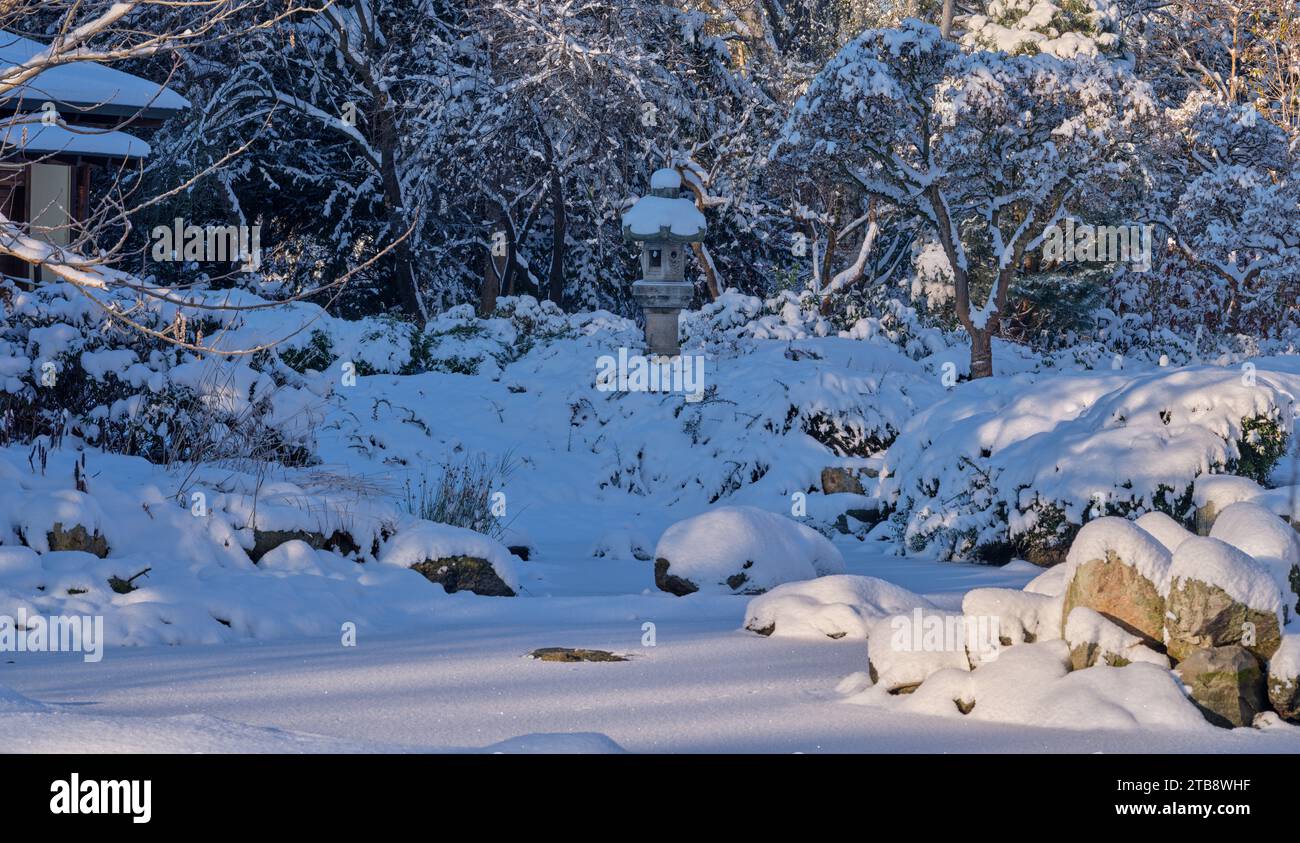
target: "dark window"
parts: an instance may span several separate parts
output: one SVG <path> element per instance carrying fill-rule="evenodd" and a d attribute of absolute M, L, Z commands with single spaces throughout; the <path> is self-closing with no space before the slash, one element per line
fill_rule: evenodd
<path fill-rule="evenodd" d="M 649 249 L 649 264 L 651 267 L 658 268 L 662 266 L 662 251 L 659 249 Z"/>
<path fill-rule="evenodd" d="M 27 223 L 26 167 L 17 168 L 5 167 L 0 170 L 0 209 L 11 222 L 20 223 Z M 31 270 L 30 265 L 15 257 L 5 255 L 0 257 L 0 274 L 25 280 L 29 278 Z"/>

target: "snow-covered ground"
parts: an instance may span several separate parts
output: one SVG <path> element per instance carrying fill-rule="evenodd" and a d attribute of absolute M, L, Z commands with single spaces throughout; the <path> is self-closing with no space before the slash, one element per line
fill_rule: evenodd
<path fill-rule="evenodd" d="M 1290 427 L 1300 376 L 1295 356 L 1183 366 L 1064 372 L 999 345 L 999 377 L 954 385 L 942 376 L 953 351 L 934 335 L 893 336 L 871 318 L 839 332 L 789 299 L 764 304 L 736 294 L 683 318 L 688 350 L 708 356 L 702 397 L 599 389 L 598 359 L 641 342 L 634 324 L 605 313 L 567 314 L 521 298 L 490 320 L 457 308 L 431 323 L 420 368 L 392 325 L 318 320 L 324 333 L 268 362 L 177 360 L 91 345 L 73 301 L 49 289 L 20 303 L 68 323 L 30 329 L 40 342 L 10 346 L 6 366 L 25 377 L 54 358 L 68 377 L 86 377 L 94 401 L 64 441 L 0 447 L 0 614 L 99 616 L 106 645 L 98 661 L 73 653 L 0 652 L 0 751 L 443 751 L 1300 751 L 1300 729 L 1270 717 L 1252 729 L 1220 730 L 1205 723 L 1167 671 L 1148 663 L 1063 674 L 1060 618 L 1039 623 L 1063 585 L 1054 573 L 1020 593 L 1043 570 L 1018 559 L 1003 567 L 952 562 L 1030 536 L 1046 562 L 1063 553 L 1082 520 L 1170 509 L 1186 524 L 1204 509 L 1223 511 L 1223 536 L 1277 562 L 1259 581 L 1274 612 L 1295 549 L 1278 542 L 1294 509 Z M 920 606 L 948 616 L 1006 614 L 1013 658 L 970 674 L 938 676 L 913 697 L 868 688 L 867 630 L 885 615 Z M 307 466 L 270 466 L 235 449 L 196 464 L 113 454 L 95 437 L 136 436 L 169 454 L 178 436 L 214 406 L 260 423 L 313 458 Z M 502 497 L 495 538 L 426 521 L 407 496 L 451 463 L 508 458 L 512 470 L 490 480 Z M 510 597 L 448 592 L 409 566 L 461 556 L 487 560 Z M 624 662 L 570 663 L 528 659 L 543 647 L 597 648 L 627 656 Z M 250 316 L 224 337 L 237 346 L 265 340 L 278 327 Z M 675 597 L 656 584 L 657 558 L 699 590 Z M 1184 528 L 1148 517 L 1157 554 Z M 970 716 L 959 713 L 968 678 L 987 703 Z M 73 524 L 86 528 L 78 550 L 52 546 Z M 174 390 L 191 390 L 204 399 L 172 404 Z M 1098 641 L 1120 640 L 1096 622 Z"/>
<path fill-rule="evenodd" d="M 785 752 L 1300 752 L 1300 728 L 1088 730 L 970 722 L 849 704 L 837 685 L 867 667 L 863 641 L 765 638 L 740 629 L 747 598 L 698 594 L 679 599 L 654 590 L 650 571 L 643 563 L 581 558 L 556 552 L 550 560 L 529 565 L 538 594 L 530 599 L 451 597 L 426 629 L 359 637 L 356 648 L 343 648 L 337 636 L 200 646 L 113 648 L 100 663 L 86 663 L 76 654 L 7 654 L 0 662 L 0 683 L 43 706 L 0 698 L 0 746 L 11 751 L 74 752 L 143 751 L 207 752 L 430 751 L 474 749 L 492 751 Z M 922 593 L 938 605 L 956 608 L 967 589 L 986 586 L 1021 587 L 1034 571 L 864 555 L 845 542 L 850 573 L 876 575 Z M 569 664 L 531 660 L 525 654 L 544 646 L 595 647 L 630 656 L 627 662 Z M 642 646 L 645 622 L 655 623 L 655 646 Z"/>

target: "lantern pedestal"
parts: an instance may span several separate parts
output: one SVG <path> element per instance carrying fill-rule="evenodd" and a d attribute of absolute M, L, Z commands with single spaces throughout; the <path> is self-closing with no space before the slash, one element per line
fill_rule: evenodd
<path fill-rule="evenodd" d="M 645 332 L 649 355 L 673 357 L 680 355 L 679 334 L 679 312 L 691 304 L 693 296 L 692 286 L 688 282 L 638 280 L 632 286 L 632 294 L 645 313 Z"/>

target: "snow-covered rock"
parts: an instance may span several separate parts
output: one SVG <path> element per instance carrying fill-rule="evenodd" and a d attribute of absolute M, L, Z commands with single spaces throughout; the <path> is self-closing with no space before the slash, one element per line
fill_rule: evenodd
<path fill-rule="evenodd" d="M 979 630 L 968 634 L 966 618 L 958 613 L 915 609 L 910 613 L 883 618 L 872 625 L 868 635 L 869 674 L 874 685 L 890 693 L 909 693 L 937 672 L 950 669 L 966 671 L 972 669 L 968 650 L 989 651 L 991 642 L 977 640 Z"/>
<path fill-rule="evenodd" d="M 442 585 L 448 593 L 464 590 L 487 596 L 513 596 L 520 590 L 515 558 L 504 545 L 489 537 L 464 528 L 424 521 L 401 525 L 396 534 L 386 542 L 379 555 L 379 563 L 414 569 L 431 581 Z"/>
<path fill-rule="evenodd" d="M 1246 648 L 1236 644 L 1194 650 L 1179 663 L 1176 672 L 1192 699 L 1211 723 L 1226 728 L 1251 726 L 1258 715 L 1268 709 L 1264 674 L 1259 660 Z"/>
<path fill-rule="evenodd" d="M 1064 638 L 1070 646 L 1071 667 L 1076 671 L 1099 664 L 1120 667 L 1136 662 L 1146 662 L 1165 668 L 1170 667 L 1168 658 L 1146 646 L 1141 638 L 1128 632 L 1096 611 L 1081 606 L 1074 609 L 1065 623 Z"/>
<path fill-rule="evenodd" d="M 1165 620 L 1165 595 L 1168 591 L 1171 560 L 1170 552 L 1149 533 L 1123 518 L 1105 517 L 1088 523 L 1080 530 L 1070 549 L 1065 565 L 1069 584 L 1065 592 L 1062 619 L 1067 621 L 1075 607 L 1081 606 L 1091 608 L 1152 644 L 1162 643 Z"/>
<path fill-rule="evenodd" d="M 615 560 L 631 560 L 648 561 L 652 559 L 653 546 L 639 530 L 629 525 L 605 532 L 592 548 L 590 556 Z"/>
<path fill-rule="evenodd" d="M 982 588 L 968 591 L 962 602 L 962 612 L 968 617 L 996 618 L 1000 644 L 1004 646 L 1060 637 L 1062 600 L 1056 595 L 1050 596 L 1027 591 L 996 588 Z"/>
<path fill-rule="evenodd" d="M 1030 593 L 1056 597 L 1062 595 L 1069 584 L 1069 576 L 1073 572 L 1064 565 L 1058 565 L 1047 569 L 1026 584 L 1023 590 Z"/>
<path fill-rule="evenodd" d="M 1269 568 L 1283 597 L 1284 618 L 1290 616 L 1290 606 L 1294 598 L 1291 583 L 1291 572 L 1300 562 L 1300 539 L 1294 529 L 1271 511 L 1252 501 L 1244 501 L 1228 505 L 1219 512 L 1209 533 L 1210 537 L 1223 541 L 1237 548 Z"/>
<path fill-rule="evenodd" d="M 1194 731 L 1210 729 L 1170 672 L 1152 664 L 1138 663 L 1118 668 L 1101 665 L 1081 671 L 1070 671 L 1069 645 L 1061 639 L 1008 648 L 995 660 L 973 670 L 949 669 L 934 672 L 908 697 L 892 697 L 873 687 L 850 698 L 849 702 L 890 707 L 905 712 L 1047 728 L 1079 730 L 1130 730 L 1154 728 L 1174 728 Z"/>
<path fill-rule="evenodd" d="M 674 524 L 665 531 L 655 548 L 655 580 L 661 590 L 680 595 L 702 590 L 724 593 L 758 594 L 784 583 L 844 572 L 843 556 L 827 539 L 814 530 L 787 517 L 749 506 L 728 506 L 718 508 Z"/>
<path fill-rule="evenodd" d="M 1135 520 L 1135 524 L 1153 536 L 1158 541 L 1172 554 L 1183 541 L 1195 535 L 1181 524 L 1163 512 L 1155 511 L 1144 514 Z"/>
<path fill-rule="evenodd" d="M 103 533 L 107 519 L 96 499 L 86 494 L 69 488 L 32 495 L 24 495 L 22 502 L 12 501 L 11 517 L 15 516 L 13 526 L 28 545 L 40 553 L 75 550 L 88 552 L 100 557 L 108 556 L 109 544 Z"/>
<path fill-rule="evenodd" d="M 933 605 L 926 599 L 903 588 L 874 577 L 850 575 L 832 575 L 802 582 L 786 583 L 752 599 L 746 609 L 744 628 L 759 634 L 779 637 L 867 639 L 871 627 L 882 618 L 911 611 L 916 608 L 933 609 Z"/>
<path fill-rule="evenodd" d="M 1239 644 L 1266 661 L 1280 646 L 1282 603 L 1279 589 L 1269 569 L 1233 546 L 1214 538 L 1196 537 L 1182 543 L 1172 557 L 1166 619 L 1166 642 L 1170 655 L 1179 660 L 1189 657 L 1195 650 Z"/>
<path fill-rule="evenodd" d="M 1269 662 L 1267 679 L 1269 701 L 1275 711 L 1286 720 L 1293 722 L 1300 722 L 1300 635 L 1292 634 L 1284 636 L 1281 644 Z"/>
<path fill-rule="evenodd" d="M 1264 489 L 1252 479 L 1227 474 L 1208 474 L 1197 478 L 1194 488 L 1193 501 L 1195 509 L 1196 532 L 1201 535 L 1208 535 L 1220 511 L 1234 503 L 1253 500 L 1264 493 Z"/>

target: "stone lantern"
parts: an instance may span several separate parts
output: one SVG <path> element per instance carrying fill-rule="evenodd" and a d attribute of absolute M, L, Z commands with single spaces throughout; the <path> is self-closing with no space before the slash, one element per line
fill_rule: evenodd
<path fill-rule="evenodd" d="M 633 283 L 632 294 L 644 311 L 646 339 L 650 355 L 674 357 L 680 354 L 678 323 L 680 310 L 688 306 L 693 298 L 693 286 L 684 280 L 685 253 L 691 243 L 701 241 L 707 229 L 706 219 L 692 201 L 681 197 L 681 177 L 675 169 L 661 169 L 652 174 L 650 195 L 642 197 L 621 217 L 624 239 L 641 243 L 641 279 Z"/>

